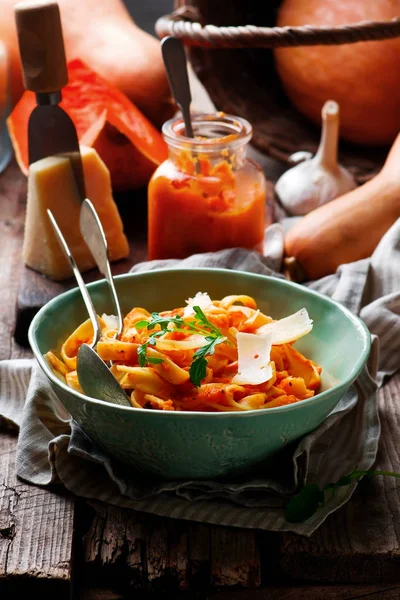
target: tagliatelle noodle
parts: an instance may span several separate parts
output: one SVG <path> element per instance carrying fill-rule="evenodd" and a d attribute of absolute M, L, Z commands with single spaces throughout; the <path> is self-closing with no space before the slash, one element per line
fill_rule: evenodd
<path fill-rule="evenodd" d="M 162 332 L 159 325 L 147 327 L 153 317 L 146 308 L 135 307 L 124 317 L 124 327 L 119 340 L 114 338 L 116 322 L 114 316 L 104 315 L 100 318 L 101 338 L 97 346 L 97 352 L 103 360 L 112 362 L 111 370 L 130 399 L 132 406 L 137 409 L 220 412 L 258 410 L 287 405 L 310 398 L 319 391 L 321 367 L 293 347 L 293 340 L 311 332 L 312 322 L 305 309 L 278 321 L 263 313 L 258 307 L 255 299 L 246 295 L 231 295 L 218 300 L 211 300 L 207 293 L 203 292 L 186 301 L 188 305 L 160 312 L 159 317 L 179 319 L 179 327 L 172 322 Z M 74 390 L 81 391 L 76 371 L 76 357 L 81 343 L 91 343 L 93 335 L 91 323 L 87 320 L 77 327 L 58 349 L 46 353 L 45 358 L 56 375 Z M 198 351 L 209 343 L 212 326 L 220 333 L 219 343 L 214 346 L 212 354 L 206 355 L 205 375 L 196 386 L 191 379 L 191 367 Z M 201 300 L 203 313 L 210 325 L 207 329 L 196 320 L 196 298 Z M 139 352 L 146 350 L 146 366 L 139 365 Z M 238 357 L 243 372 L 239 374 Z M 262 342 L 262 355 L 257 351 Z M 238 356 L 238 344 L 242 349 Z"/>

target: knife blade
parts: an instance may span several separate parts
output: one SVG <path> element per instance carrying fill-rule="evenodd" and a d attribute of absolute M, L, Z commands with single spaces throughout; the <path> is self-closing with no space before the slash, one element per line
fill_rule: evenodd
<path fill-rule="evenodd" d="M 30 164 L 48 156 L 67 156 L 70 160 L 81 202 L 86 198 L 84 175 L 77 134 L 75 126 L 68 114 L 59 105 L 62 98 L 61 90 L 68 82 L 68 77 L 59 7 L 54 0 L 31 0 L 19 2 L 14 9 L 25 89 L 35 92 L 37 105 L 31 113 L 28 125 L 28 148 Z"/>

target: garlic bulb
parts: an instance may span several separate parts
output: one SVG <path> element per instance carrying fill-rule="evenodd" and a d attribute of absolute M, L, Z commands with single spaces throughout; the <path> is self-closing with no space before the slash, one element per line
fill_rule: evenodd
<path fill-rule="evenodd" d="M 288 161 L 294 165 L 309 159 L 313 158 L 313 153 L 308 151 L 298 151 L 289 156 Z"/>
<path fill-rule="evenodd" d="M 316 155 L 312 158 L 301 162 L 284 173 L 277 182 L 275 189 L 280 201 L 290 215 L 303 215 L 357 187 L 356 182 L 348 170 L 338 164 L 339 112 L 339 105 L 334 101 L 329 100 L 325 103 L 322 110 L 322 131 L 320 144 Z"/>

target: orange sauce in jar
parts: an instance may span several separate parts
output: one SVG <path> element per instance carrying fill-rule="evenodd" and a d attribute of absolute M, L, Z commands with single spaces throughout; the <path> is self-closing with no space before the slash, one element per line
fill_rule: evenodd
<path fill-rule="evenodd" d="M 266 181 L 259 166 L 245 157 L 245 148 L 251 136 L 251 128 L 247 121 L 226 115 L 199 116 L 193 120 L 194 129 L 201 134 L 194 139 L 182 137 L 182 124 L 180 120 L 167 122 L 163 129 L 164 136 L 169 145 L 169 159 L 158 168 L 150 181 L 148 193 L 149 220 L 148 233 L 148 259 L 183 258 L 196 253 L 216 251 L 226 248 L 239 247 L 257 250 L 262 253 L 265 226 L 272 221 L 272 214 L 266 215 Z M 227 132 L 223 137 L 203 137 L 202 129 L 210 136 L 210 132 Z"/>

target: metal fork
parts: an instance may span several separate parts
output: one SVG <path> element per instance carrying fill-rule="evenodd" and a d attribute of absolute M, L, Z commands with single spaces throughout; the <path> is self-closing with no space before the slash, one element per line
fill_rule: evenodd
<path fill-rule="evenodd" d="M 80 216 L 80 230 L 82 235 L 94 258 L 99 270 L 105 277 L 109 286 L 112 299 L 115 309 L 118 321 L 118 327 L 116 337 L 117 338 L 121 335 L 123 328 L 123 320 L 120 306 L 110 266 L 107 240 L 100 220 L 96 210 L 90 200 L 86 198 L 81 205 Z"/>
<path fill-rule="evenodd" d="M 48 215 L 57 236 L 59 242 L 66 256 L 69 260 L 76 280 L 81 293 L 93 327 L 94 334 L 92 343 L 88 345 L 94 350 L 101 336 L 101 329 L 93 303 L 77 265 L 75 260 L 53 214 L 50 209 L 47 209 Z"/>
<path fill-rule="evenodd" d="M 96 352 L 95 349 L 101 335 L 101 329 L 93 303 L 74 258 L 62 233 L 51 211 L 48 208 L 47 212 L 53 227 L 61 246 L 70 262 L 75 277 L 91 321 L 94 333 L 92 343 L 90 344 L 83 343 L 79 349 L 77 359 L 77 370 L 79 382 L 85 394 L 91 397 L 100 399 L 110 403 L 131 407 L 128 397 L 113 374 L 104 362 Z M 118 303 L 119 315 L 121 315 L 118 300 L 112 280 L 111 271 L 109 271 L 112 285 L 114 289 L 116 302 Z M 87 200 L 90 209 L 97 215 L 92 204 Z M 120 318 L 122 322 L 122 315 Z"/>

